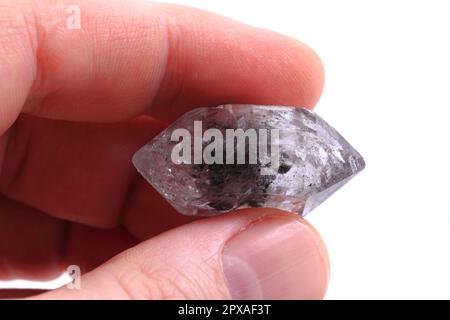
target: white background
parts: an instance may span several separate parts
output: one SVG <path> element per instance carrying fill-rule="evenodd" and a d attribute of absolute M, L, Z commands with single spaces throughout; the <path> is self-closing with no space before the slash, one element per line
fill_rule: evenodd
<path fill-rule="evenodd" d="M 364 171 L 307 217 L 321 233 L 329 249 L 331 261 L 331 276 L 327 299 L 368 298 L 450 298 L 450 177 L 448 168 L 450 154 L 450 1 L 440 1 L 331 0 L 289 1 L 244 1 L 178 0 L 173 2 L 204 8 L 247 23 L 281 32 L 303 41 L 316 50 L 323 60 L 326 72 L 325 90 L 316 111 L 343 134 L 366 159 L 367 166 Z"/>
<path fill-rule="evenodd" d="M 315 49 L 322 58 L 326 71 L 325 91 L 316 111 L 343 134 L 366 159 L 367 166 L 364 171 L 307 217 L 321 233 L 329 249 L 331 261 L 331 276 L 327 299 L 404 298 L 450 298 L 450 197 L 449 193 L 450 129 L 450 1 L 329 0 L 289 1 L 178 0 L 173 2 L 204 8 L 247 23 L 281 32 L 303 41 Z"/>

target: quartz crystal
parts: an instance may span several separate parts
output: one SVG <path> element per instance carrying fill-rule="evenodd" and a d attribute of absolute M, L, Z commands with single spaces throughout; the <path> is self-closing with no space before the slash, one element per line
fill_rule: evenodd
<path fill-rule="evenodd" d="M 360 154 L 334 129 L 315 113 L 304 108 L 292 107 L 229 104 L 213 108 L 199 108 L 186 113 L 137 152 L 133 158 L 134 165 L 144 178 L 179 212 L 186 215 L 215 215 L 242 208 L 255 207 L 268 207 L 295 212 L 304 215 L 316 207 L 363 169 L 365 164 Z M 259 152 L 263 143 L 267 142 L 267 153 L 269 157 L 278 150 L 278 162 L 274 170 L 262 174 L 263 169 L 267 170 L 272 164 L 258 156 L 257 163 L 250 161 L 251 140 L 227 139 L 227 129 L 241 129 L 245 132 L 250 129 L 260 133 L 260 129 L 267 131 L 266 141 L 260 136 L 255 148 Z M 205 152 L 214 140 L 218 142 L 216 146 L 223 147 L 223 164 L 216 160 L 220 157 L 219 149 L 215 149 L 209 154 L 217 157 L 215 162 L 195 155 L 199 150 Z M 190 135 L 188 152 L 178 152 L 184 159 L 174 161 L 173 153 L 180 150 L 182 140 L 179 134 L 174 135 L 175 129 L 182 129 L 183 135 Z M 215 134 L 222 134 L 223 140 L 204 135 L 208 129 L 216 129 Z M 244 150 L 246 163 L 237 163 L 238 150 Z M 199 139 L 197 126 L 200 122 L 202 131 Z M 227 153 L 235 163 L 226 161 Z M 275 135 L 276 128 L 278 139 L 272 140 Z M 225 148 L 229 141 L 231 149 Z"/>

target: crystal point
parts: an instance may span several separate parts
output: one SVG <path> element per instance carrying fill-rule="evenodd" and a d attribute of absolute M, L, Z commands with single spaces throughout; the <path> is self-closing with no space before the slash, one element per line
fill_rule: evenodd
<path fill-rule="evenodd" d="M 295 212 L 304 215 L 315 208 L 365 167 L 364 159 L 340 134 L 315 113 L 303 108 L 274 106 L 244 105 L 225 105 L 213 108 L 200 108 L 192 110 L 181 117 L 138 151 L 133 158 L 134 165 L 144 178 L 174 207 L 181 213 L 187 215 L 213 215 L 249 207 L 268 207 Z M 268 131 L 267 142 L 276 135 L 271 130 L 278 129 L 278 138 L 274 144 L 268 146 L 268 155 L 273 150 L 278 150 L 276 170 L 265 174 L 261 172 L 268 167 L 268 162 L 258 158 L 256 163 L 250 161 L 251 137 L 246 140 L 233 140 L 235 144 L 233 148 L 227 149 L 227 129 L 255 130 L 256 134 L 264 130 Z M 189 135 L 190 155 L 182 153 L 184 161 L 178 162 L 173 159 L 174 146 L 180 145 L 180 139 L 174 139 L 173 134 L 176 129 L 186 129 L 181 132 Z M 197 126 L 201 122 L 203 133 L 208 129 L 214 129 L 224 137 L 222 142 L 217 136 L 213 139 L 204 135 L 196 140 Z M 222 158 L 217 148 L 209 154 L 217 161 L 212 163 L 207 161 L 205 154 L 207 146 L 217 139 L 216 146 L 224 148 Z M 244 151 L 246 163 L 226 163 L 230 150 L 234 160 L 238 159 L 238 151 Z M 258 136 L 257 152 L 261 147 L 261 136 Z M 217 159 L 223 159 L 224 164 L 218 163 Z M 200 151 L 200 156 L 194 156 Z"/>

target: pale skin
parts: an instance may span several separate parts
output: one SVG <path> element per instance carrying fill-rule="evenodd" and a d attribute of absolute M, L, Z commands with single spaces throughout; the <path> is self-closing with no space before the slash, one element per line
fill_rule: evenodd
<path fill-rule="evenodd" d="M 322 63 L 311 49 L 298 41 L 273 32 L 256 28 L 198 9 L 140 1 L 101 0 L 89 1 L 16 1 L 0 0 L 0 280 L 19 278 L 40 280 L 54 278 L 70 264 L 80 265 L 83 274 L 81 290 L 60 289 L 44 292 L 0 290 L 0 297 L 27 297 L 43 299 L 166 299 L 175 298 L 198 299 L 262 298 L 289 299 L 321 299 L 325 294 L 329 273 L 328 255 L 317 230 L 296 215 L 272 209 L 249 209 L 213 218 L 195 219 L 179 215 L 136 173 L 130 161 L 133 153 L 180 115 L 192 108 L 230 103 L 245 103 L 315 107 L 322 91 L 324 78 Z M 223 251 L 234 258 L 251 253 L 242 259 L 256 265 L 251 274 L 264 275 L 244 290 L 240 287 L 238 269 L 224 274 Z M 81 14 L 80 29 L 66 28 L 67 5 L 79 5 Z M 295 275 L 290 277 L 274 262 L 281 261 L 289 254 Z M 271 239 L 272 246 L 266 249 L 267 243 L 259 239 Z"/>

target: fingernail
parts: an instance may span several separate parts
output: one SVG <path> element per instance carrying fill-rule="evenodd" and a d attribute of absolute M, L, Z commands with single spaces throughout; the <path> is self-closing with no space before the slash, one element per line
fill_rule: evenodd
<path fill-rule="evenodd" d="M 229 240 L 223 249 L 223 269 L 228 288 L 233 299 L 320 299 L 324 296 L 328 281 L 328 257 L 319 237 L 313 229 L 296 217 L 284 216 L 269 216 L 260 221 L 253 224 Z"/>

